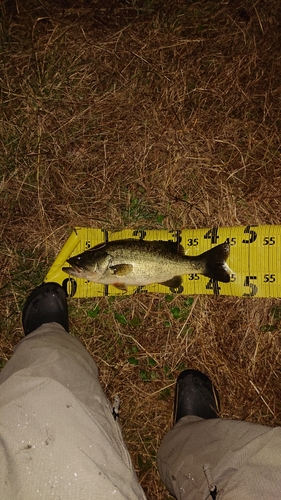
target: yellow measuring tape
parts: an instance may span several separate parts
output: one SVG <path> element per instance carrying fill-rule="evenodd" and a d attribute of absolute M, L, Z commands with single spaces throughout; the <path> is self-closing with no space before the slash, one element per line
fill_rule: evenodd
<path fill-rule="evenodd" d="M 64 287 L 68 295 L 77 298 L 83 298 L 107 295 L 112 296 L 136 293 L 144 291 L 158 293 L 169 293 L 169 289 L 165 286 L 157 284 L 150 285 L 142 288 L 129 286 L 127 292 L 119 290 L 113 286 L 94 283 L 80 278 L 70 278 L 62 269 L 69 257 L 79 254 L 92 247 L 105 241 L 130 238 L 153 240 L 168 240 L 181 243 L 185 250 L 186 255 L 198 255 L 215 246 L 226 241 L 230 244 L 230 253 L 227 263 L 232 271 L 230 283 L 215 282 L 199 274 L 184 274 L 181 288 L 171 291 L 188 295 L 198 294 L 239 296 L 248 297 L 281 297 L 281 226 L 250 226 L 221 228 L 187 229 L 180 231 L 156 230 L 138 230 L 126 229 L 118 232 L 87 228 L 75 228 L 50 269 L 44 281 L 55 281 Z"/>

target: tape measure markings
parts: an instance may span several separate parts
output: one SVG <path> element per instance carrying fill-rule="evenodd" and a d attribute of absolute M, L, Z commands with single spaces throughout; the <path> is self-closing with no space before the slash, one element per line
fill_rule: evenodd
<path fill-rule="evenodd" d="M 104 241 L 119 239 L 135 238 L 153 240 L 168 240 L 177 242 L 183 246 L 187 255 L 197 255 L 227 240 L 230 246 L 230 253 L 227 263 L 233 272 L 230 283 L 218 283 L 196 273 L 183 276 L 183 284 L 178 293 L 191 294 L 215 294 L 239 296 L 272 297 L 281 297 L 281 256 L 279 251 L 281 244 L 281 226 L 248 226 L 221 228 L 188 229 L 180 231 L 156 230 L 136 230 L 130 229 L 116 232 L 90 228 L 75 228 L 46 276 L 45 281 L 56 281 L 64 285 L 69 295 L 77 297 L 91 297 L 105 295 L 121 295 L 125 293 L 112 286 L 107 287 L 81 279 L 68 278 L 61 270 L 67 258 L 80 253 Z M 144 291 L 165 293 L 169 290 L 163 285 L 154 284 L 143 288 L 135 287 L 129 287 L 128 294 Z"/>

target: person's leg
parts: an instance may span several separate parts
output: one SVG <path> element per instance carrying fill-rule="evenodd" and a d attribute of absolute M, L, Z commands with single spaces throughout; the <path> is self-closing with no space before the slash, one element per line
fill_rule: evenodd
<path fill-rule="evenodd" d="M 204 420 L 204 412 L 198 417 L 198 407 L 194 408 L 193 403 L 194 383 L 190 399 L 188 399 L 188 390 L 185 391 L 189 407 L 185 417 L 181 411 L 181 417 L 170 432 L 163 439 L 157 457 L 158 468 L 162 479 L 168 490 L 179 500 L 194 499 L 203 500 L 214 498 L 228 500 L 258 500 L 281 498 L 281 428 L 271 428 L 246 422 L 228 420 L 206 416 Z M 211 406 L 216 407 L 215 398 Z M 199 388 L 199 400 L 202 393 Z M 208 402 L 212 400 L 211 393 Z"/>
<path fill-rule="evenodd" d="M 0 461 L 1 471 L 0 486 L 1 496 L 7 500 L 16 500 L 51 499 L 104 500 L 112 497 L 116 499 L 144 499 L 145 495 L 138 482 L 127 450 L 123 441 L 119 424 L 113 418 L 111 405 L 105 396 L 98 379 L 98 371 L 95 362 L 77 338 L 72 336 L 57 322 L 43 324 L 30 334 L 23 320 L 25 332 L 29 334 L 18 344 L 12 357 L 0 374 Z M 62 316 L 56 313 L 55 317 L 59 322 Z M 53 317 L 49 309 L 49 318 Z M 65 319 L 61 322 L 66 326 Z"/>

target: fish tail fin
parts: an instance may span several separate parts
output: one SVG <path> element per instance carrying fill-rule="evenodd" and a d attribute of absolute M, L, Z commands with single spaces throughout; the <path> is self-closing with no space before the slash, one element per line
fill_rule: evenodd
<path fill-rule="evenodd" d="M 229 244 L 225 242 L 225 243 L 216 246 L 207 251 L 199 256 L 205 260 L 205 271 L 203 274 L 213 280 L 227 283 L 230 282 L 230 275 L 231 271 L 226 262 L 230 252 L 230 248 Z"/>

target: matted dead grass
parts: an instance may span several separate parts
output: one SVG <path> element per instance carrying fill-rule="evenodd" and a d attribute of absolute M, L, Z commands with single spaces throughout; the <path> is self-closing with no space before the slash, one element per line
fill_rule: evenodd
<path fill-rule="evenodd" d="M 247 1 L 220 2 L 148 1 L 72 1 L 56 2 L 31 0 L 27 2 L 2 2 L 1 41 L 1 260 L 1 333 L 0 352 L 3 363 L 11 356 L 14 346 L 21 337 L 20 310 L 28 292 L 40 282 L 74 225 L 120 229 L 125 227 L 174 229 L 251 224 L 279 224 L 281 188 L 280 161 L 280 9 L 277 2 Z M 93 301 L 70 301 L 72 332 L 79 336 L 99 365 L 102 383 L 110 398 L 117 392 L 121 395 L 121 421 L 125 437 L 141 482 L 149 499 L 167 499 L 168 495 L 158 476 L 155 463 L 155 455 L 163 436 L 172 424 L 173 388 L 176 377 L 183 367 L 199 368 L 213 378 L 221 397 L 221 415 L 271 425 L 280 425 L 280 301 L 215 297 L 195 297 L 192 304 L 181 297 L 139 295 L 118 300 L 98 299 L 99 315 L 92 317 Z"/>

